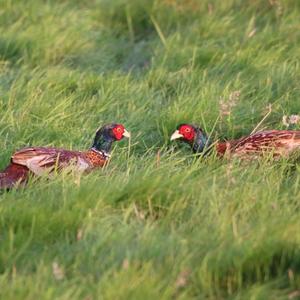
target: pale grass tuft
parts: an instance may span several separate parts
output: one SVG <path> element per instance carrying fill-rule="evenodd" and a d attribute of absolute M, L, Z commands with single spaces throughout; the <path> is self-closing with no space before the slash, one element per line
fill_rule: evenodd
<path fill-rule="evenodd" d="M 133 204 L 134 210 L 134 212 L 136 216 L 139 220 L 145 220 L 145 215 L 142 211 L 138 209 L 137 205 L 135 203 Z"/>
<path fill-rule="evenodd" d="M 295 278 L 294 273 L 292 269 L 288 269 L 288 276 L 290 281 L 294 281 Z"/>
<path fill-rule="evenodd" d="M 17 265 L 13 264 L 12 271 L 12 276 L 14 279 L 17 275 L 17 271 L 16 266 Z"/>
<path fill-rule="evenodd" d="M 176 289 L 180 289 L 184 288 L 188 284 L 191 273 L 190 270 L 186 270 L 188 269 L 181 271 L 178 276 L 175 282 L 175 285 Z"/>
<path fill-rule="evenodd" d="M 52 264 L 52 272 L 55 279 L 59 281 L 64 279 L 65 278 L 65 274 L 63 268 L 59 266 L 59 264 L 58 263 L 54 261 Z"/>
<path fill-rule="evenodd" d="M 129 269 L 129 260 L 126 258 L 125 258 L 122 263 L 122 269 L 127 270 Z"/>
<path fill-rule="evenodd" d="M 76 238 L 78 242 L 79 241 L 82 240 L 83 236 L 84 233 L 82 228 L 79 228 L 77 232 Z"/>
<path fill-rule="evenodd" d="M 212 3 L 208 3 L 208 14 L 211 15 L 213 13 L 214 9 L 214 7 Z"/>
<path fill-rule="evenodd" d="M 228 164 L 226 168 L 226 174 L 228 179 L 230 183 L 235 184 L 236 182 L 235 178 L 233 176 L 233 171 L 234 167 L 232 163 L 228 163 Z"/>
<path fill-rule="evenodd" d="M 162 151 L 158 150 L 156 156 L 156 166 L 159 167 L 160 165 L 161 152 Z"/>
<path fill-rule="evenodd" d="M 248 38 L 249 38 L 253 37 L 256 33 L 257 29 L 255 28 L 248 33 Z"/>
<path fill-rule="evenodd" d="M 271 205 L 271 206 L 273 210 L 277 210 L 278 208 L 278 207 L 277 203 L 273 202 Z"/>
<path fill-rule="evenodd" d="M 220 115 L 223 116 L 230 116 L 232 112 L 232 110 L 237 104 L 239 100 L 240 96 L 240 91 L 235 91 L 231 93 L 230 94 L 227 100 L 224 97 L 220 97 L 219 105 L 220 107 Z"/>

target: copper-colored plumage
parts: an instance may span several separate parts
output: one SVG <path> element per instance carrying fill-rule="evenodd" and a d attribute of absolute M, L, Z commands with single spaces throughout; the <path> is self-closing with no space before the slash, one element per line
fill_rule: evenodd
<path fill-rule="evenodd" d="M 11 163 L 4 171 L 0 173 L 0 188 L 10 188 L 16 184 L 21 183 L 26 183 L 30 174 L 39 176 L 46 172 L 50 172 L 55 169 L 60 170 L 69 167 L 74 169 L 79 172 L 87 172 L 98 167 L 103 167 L 107 161 L 107 157 L 101 152 L 93 150 L 89 150 L 85 152 L 77 151 L 70 151 L 62 149 L 38 147 L 33 148 L 24 148 L 14 153 L 11 158 Z"/>
<path fill-rule="evenodd" d="M 237 140 L 233 140 L 225 142 L 221 142 L 217 143 L 216 148 L 218 154 L 222 156 L 225 155 L 232 157 L 249 158 L 259 156 L 266 154 L 272 155 L 274 157 L 287 157 L 293 152 L 298 149 L 300 150 L 300 131 L 278 130 L 270 130 L 268 131 L 264 131 L 258 132 L 246 137 Z"/>
<path fill-rule="evenodd" d="M 292 153 L 300 149 L 300 130 L 273 130 L 261 131 L 239 139 L 213 143 L 199 126 L 185 123 L 177 126 L 177 128 L 171 136 L 171 140 L 175 140 L 178 139 L 190 145 L 194 153 L 201 153 L 205 154 L 209 153 L 214 146 L 217 153 L 220 157 L 225 157 L 229 158 L 234 157 L 238 157 L 244 159 L 249 159 L 260 156 L 267 155 L 272 156 L 276 158 L 281 157 L 287 157 Z"/>
<path fill-rule="evenodd" d="M 0 188 L 2 189 L 4 188 L 9 189 L 13 187 L 17 184 L 23 185 L 24 184 L 28 181 L 30 172 L 28 168 L 24 166 L 11 163 L 11 164 L 7 166 L 5 170 L 3 170 L 0 174 Z"/>
<path fill-rule="evenodd" d="M 92 147 L 86 151 L 73 151 L 55 148 L 37 147 L 32 147 L 24 148 L 14 153 L 11 157 L 11 162 L 4 171 L 0 172 L 0 189 L 9 189 L 19 184 L 25 184 L 31 175 L 35 175 L 39 176 L 45 174 L 51 173 L 55 170 L 59 170 L 71 168 L 77 172 L 88 172 L 96 168 L 102 167 L 107 163 L 110 156 L 109 153 L 111 149 L 113 142 L 119 141 L 124 137 L 130 137 L 130 133 L 125 128 L 122 124 L 111 123 L 103 126 L 97 130 Z"/>
<path fill-rule="evenodd" d="M 107 162 L 107 157 L 104 157 L 102 153 L 101 156 L 99 153 L 93 150 L 90 150 L 86 152 L 85 151 L 84 155 L 86 159 L 94 168 L 99 167 L 103 167 Z"/>

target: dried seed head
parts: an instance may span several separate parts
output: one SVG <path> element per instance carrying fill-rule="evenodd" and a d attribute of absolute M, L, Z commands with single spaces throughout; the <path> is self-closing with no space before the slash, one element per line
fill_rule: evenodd
<path fill-rule="evenodd" d="M 231 114 L 232 110 L 237 104 L 239 100 L 240 94 L 241 94 L 240 91 L 235 91 L 231 93 L 230 94 L 228 98 L 228 99 L 221 97 L 219 102 L 220 110 L 220 115 L 223 116 L 228 116 Z"/>
<path fill-rule="evenodd" d="M 282 122 L 284 126 L 289 127 L 291 125 L 295 125 L 300 124 L 300 116 L 298 115 L 292 115 L 288 116 L 284 115 L 282 119 Z"/>

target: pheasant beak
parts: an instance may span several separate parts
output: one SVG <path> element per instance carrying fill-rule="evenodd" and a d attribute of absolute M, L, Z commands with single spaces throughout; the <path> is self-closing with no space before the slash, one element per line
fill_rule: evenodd
<path fill-rule="evenodd" d="M 171 136 L 170 141 L 172 141 L 183 137 L 183 135 L 178 132 L 180 131 L 176 130 Z"/>
<path fill-rule="evenodd" d="M 125 128 L 124 130 L 123 137 L 130 138 L 131 136 L 131 135 Z"/>

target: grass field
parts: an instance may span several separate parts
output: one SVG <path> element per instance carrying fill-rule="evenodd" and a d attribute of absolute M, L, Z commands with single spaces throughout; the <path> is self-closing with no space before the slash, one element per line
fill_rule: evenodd
<path fill-rule="evenodd" d="M 27 145 L 63 147 L 69 149 L 84 149 L 90 147 L 95 130 L 103 123 L 112 121 L 121 122 L 131 131 L 132 138 L 115 145 L 111 162 L 107 168 L 80 178 L 75 175 L 60 174 L 50 181 L 43 179 L 31 182 L 26 189 L 0 193 L 0 299 L 80 299 L 84 300 L 105 299 L 300 299 L 300 167 L 292 161 L 271 162 L 263 160 L 250 164 L 222 161 L 214 157 L 195 159 L 188 148 L 168 141 L 178 122 L 192 122 L 199 124 L 214 137 L 231 139 L 250 133 L 266 115 L 260 128 L 283 129 L 282 116 L 300 113 L 300 2 L 296 0 L 100 0 L 83 1 L 0 0 L 0 168 L 5 167 L 13 151 Z"/>

